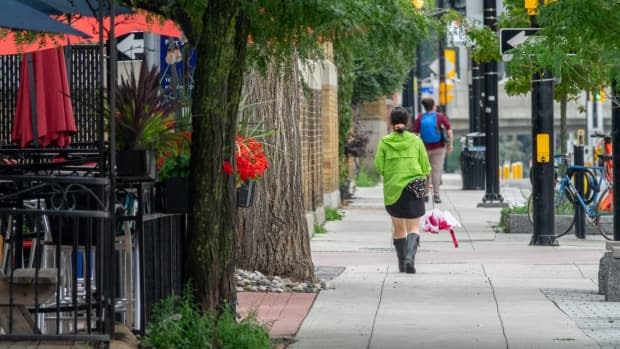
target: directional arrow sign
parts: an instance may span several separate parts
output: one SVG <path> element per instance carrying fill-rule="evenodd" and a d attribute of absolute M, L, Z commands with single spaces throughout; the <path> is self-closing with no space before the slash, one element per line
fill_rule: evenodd
<path fill-rule="evenodd" d="M 539 28 L 505 28 L 500 30 L 500 51 L 505 60 L 510 60 L 511 55 L 505 53 L 509 50 L 512 49 L 525 42 L 530 36 L 534 35 L 538 32 Z"/>
<path fill-rule="evenodd" d="M 119 38 L 117 45 L 117 50 L 122 53 L 130 59 L 133 60 L 141 58 L 144 53 L 144 40 L 141 34 L 137 35 L 134 33 L 132 33 L 123 38 Z"/>
<path fill-rule="evenodd" d="M 444 53 L 445 69 L 446 78 L 452 78 L 456 77 L 456 54 L 454 49 L 444 49 Z M 439 75 L 439 60 L 437 57 L 429 66 L 430 70 L 437 75 Z"/>

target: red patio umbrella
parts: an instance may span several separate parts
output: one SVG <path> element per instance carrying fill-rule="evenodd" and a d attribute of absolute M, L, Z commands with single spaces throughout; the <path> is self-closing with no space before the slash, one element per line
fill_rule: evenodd
<path fill-rule="evenodd" d="M 12 133 L 12 141 L 18 143 L 22 148 L 29 144 L 45 146 L 54 145 L 65 147 L 70 143 L 70 138 L 77 130 L 73 114 L 63 48 L 54 48 L 26 54 L 21 63 L 16 115 L 13 120 Z"/>

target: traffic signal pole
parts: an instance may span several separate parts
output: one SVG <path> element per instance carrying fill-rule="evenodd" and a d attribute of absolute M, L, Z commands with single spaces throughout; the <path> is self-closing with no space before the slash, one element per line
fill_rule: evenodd
<path fill-rule="evenodd" d="M 445 57 L 444 46 L 445 36 L 440 32 L 438 35 L 438 59 L 439 81 L 439 100 L 437 106 L 437 111 L 444 113 L 446 112 L 447 96 L 446 75 L 445 62 Z M 444 0 L 437 0 L 437 9 L 441 12 L 444 8 Z"/>
<path fill-rule="evenodd" d="M 493 61 L 484 64 L 484 84 L 485 96 L 484 105 L 485 129 L 484 128 L 486 149 L 485 153 L 486 167 L 486 192 L 478 206 L 487 207 L 492 207 L 505 206 L 502 195 L 500 194 L 498 169 L 499 167 L 499 139 L 498 135 L 499 131 L 498 122 L 498 82 L 497 61 Z M 497 17 L 496 0 L 484 0 L 484 14 L 483 23 L 493 31 L 497 32 Z"/>
<path fill-rule="evenodd" d="M 532 163 L 533 177 L 532 175 L 533 234 L 529 245 L 552 246 L 558 245 L 554 229 L 555 225 L 554 204 L 554 151 L 553 96 L 553 75 L 547 70 L 542 73 L 535 73 L 532 78 L 532 140 L 533 144 Z M 536 19 L 536 12 L 530 12 L 531 27 L 538 27 Z M 543 0 L 538 3 L 542 5 Z"/>
<path fill-rule="evenodd" d="M 470 107 L 470 132 L 481 132 L 483 131 L 481 123 L 481 105 L 480 101 L 481 87 L 484 78 L 480 74 L 480 64 L 472 62 L 471 75 L 471 94 L 470 103 L 472 104 Z"/>

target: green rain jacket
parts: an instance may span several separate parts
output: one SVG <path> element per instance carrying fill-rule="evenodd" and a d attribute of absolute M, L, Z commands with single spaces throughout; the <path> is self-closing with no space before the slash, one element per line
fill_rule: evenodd
<path fill-rule="evenodd" d="M 408 131 L 401 132 L 403 133 L 393 132 L 383 137 L 378 145 L 375 157 L 375 166 L 377 170 L 384 178 L 384 201 L 385 205 L 390 205 L 395 203 L 399 198 L 405 186 L 414 179 L 419 178 L 424 178 L 431 172 L 431 168 L 426 150 L 420 137 Z"/>

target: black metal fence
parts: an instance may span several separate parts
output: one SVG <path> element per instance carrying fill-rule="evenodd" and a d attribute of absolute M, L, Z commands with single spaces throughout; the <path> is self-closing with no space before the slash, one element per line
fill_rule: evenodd
<path fill-rule="evenodd" d="M 72 138 L 73 146 L 86 145 L 97 149 L 102 124 L 100 115 L 104 112 L 99 107 L 100 88 L 102 84 L 101 75 L 99 70 L 102 65 L 98 45 L 80 45 L 65 49 L 70 52 L 67 56 L 69 85 L 71 90 L 72 106 L 77 127 L 77 132 Z M 0 73 L 2 77 L 0 85 L 0 138 L 2 146 L 12 144 L 11 137 L 13 119 L 16 114 L 20 72 L 20 67 L 22 60 L 22 55 L 0 56 Z"/>
<path fill-rule="evenodd" d="M 147 323 L 152 319 L 152 308 L 158 301 L 172 294 L 180 295 L 182 290 L 182 277 L 181 272 L 183 236 L 186 230 L 186 214 L 172 214 L 170 215 L 154 215 L 144 220 L 143 248 L 143 260 L 142 273 L 143 286 L 142 303 L 144 311 L 142 315 L 143 320 L 138 330 L 143 334 Z"/>

